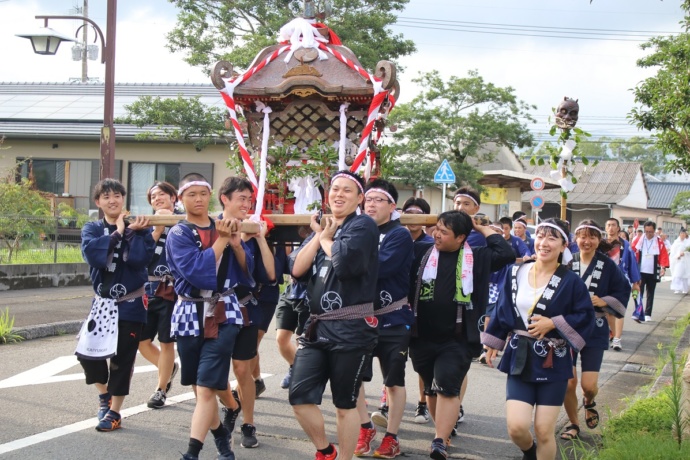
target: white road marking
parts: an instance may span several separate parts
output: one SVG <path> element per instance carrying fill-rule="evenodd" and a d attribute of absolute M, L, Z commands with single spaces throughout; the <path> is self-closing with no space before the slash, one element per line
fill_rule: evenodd
<path fill-rule="evenodd" d="M 95 417 L 68 425 L 9 442 L 4 444 L 0 444 L 0 455 L 25 448 L 34 445 L 87 429 L 94 429 L 98 421 Z M 142 404 L 121 411 L 121 416 L 123 419 L 138 414 L 153 410 L 155 409 L 148 408 L 146 404 Z M 176 404 L 194 399 L 194 392 L 189 392 L 168 398 L 166 402 L 166 406 L 171 406 Z M 269 378 L 274 374 L 266 374 L 262 373 L 261 378 Z M 234 380 L 230 382 L 231 386 L 235 386 L 237 382 Z"/>

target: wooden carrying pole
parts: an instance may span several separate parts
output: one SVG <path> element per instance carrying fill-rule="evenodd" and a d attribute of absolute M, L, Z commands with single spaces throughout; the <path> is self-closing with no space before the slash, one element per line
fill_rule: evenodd
<path fill-rule="evenodd" d="M 310 225 L 311 214 L 272 214 L 267 216 L 276 226 L 306 226 Z M 428 226 L 435 225 L 438 219 L 437 214 L 403 214 L 400 218 L 402 225 L 421 225 Z M 187 216 L 175 214 L 173 215 L 144 215 L 143 217 L 149 219 L 149 223 L 153 226 L 157 225 L 172 226 Z M 257 233 L 259 228 L 258 224 L 252 221 L 243 220 L 241 231 L 247 233 Z M 138 216 L 128 216 L 127 221 L 132 221 Z M 324 215 L 323 218 L 330 217 L 330 215 Z"/>

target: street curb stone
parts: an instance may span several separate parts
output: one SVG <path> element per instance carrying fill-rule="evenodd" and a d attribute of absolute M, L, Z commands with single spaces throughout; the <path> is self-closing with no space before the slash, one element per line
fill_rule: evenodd
<path fill-rule="evenodd" d="M 83 321 L 63 321 L 54 323 L 29 326 L 15 330 L 14 333 L 22 337 L 26 340 L 35 339 L 68 334 L 77 334 L 81 328 Z"/>

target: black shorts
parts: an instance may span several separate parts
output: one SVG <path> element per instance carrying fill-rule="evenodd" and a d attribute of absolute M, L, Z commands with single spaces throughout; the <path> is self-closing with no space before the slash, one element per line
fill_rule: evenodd
<path fill-rule="evenodd" d="M 232 351 L 234 347 L 235 341 L 241 327 L 234 324 L 223 324 L 218 327 L 218 339 L 204 339 L 203 335 L 196 336 L 177 336 L 177 347 L 181 365 L 181 385 L 195 385 L 218 390 L 227 390 Z"/>
<path fill-rule="evenodd" d="M 335 407 L 341 409 L 355 409 L 359 390 L 361 385 L 364 368 L 371 355 L 371 351 L 363 349 L 336 351 L 313 347 L 304 347 L 297 350 L 292 370 L 289 392 L 289 401 L 291 405 L 313 404 L 320 405 L 327 382 L 330 380 L 330 387 Z"/>
<path fill-rule="evenodd" d="M 261 319 L 258 323 L 258 328 L 260 331 L 267 332 L 276 310 L 277 305 L 273 302 L 266 302 L 258 301 L 258 307 L 261 312 Z"/>
<path fill-rule="evenodd" d="M 410 341 L 410 356 L 414 369 L 424 381 L 424 394 L 433 396 L 439 393 L 445 396 L 458 396 L 460 392 L 460 387 L 470 367 L 472 356 L 472 349 L 466 341 L 451 340 L 441 343 L 437 343 L 415 338 Z"/>
<path fill-rule="evenodd" d="M 235 341 L 234 348 L 232 352 L 232 359 L 243 361 L 247 361 L 252 359 L 257 355 L 258 343 L 258 335 L 259 327 L 256 325 L 249 325 L 251 326 L 242 327 L 239 332 Z"/>
<path fill-rule="evenodd" d="M 520 376 L 514 376 L 508 375 L 506 386 L 506 400 L 516 400 L 524 402 L 531 405 L 556 406 L 562 406 L 564 401 L 568 380 L 551 382 L 524 382 Z"/>
<path fill-rule="evenodd" d="M 310 315 L 308 308 L 303 299 L 287 299 L 283 294 L 278 301 L 275 314 L 276 320 L 276 329 L 281 329 L 293 331 L 297 335 L 301 335 L 304 331 L 304 326 Z"/>
<path fill-rule="evenodd" d="M 170 336 L 172 314 L 174 307 L 174 302 L 158 297 L 149 297 L 148 301 L 147 318 L 147 322 L 144 326 L 141 336 L 141 340 L 154 340 L 157 335 L 160 343 L 171 343 L 175 342 L 175 338 Z"/>
<path fill-rule="evenodd" d="M 402 325 L 379 330 L 379 337 L 377 345 L 374 349 L 371 357 L 368 361 L 363 377 L 364 382 L 370 382 L 373 377 L 373 357 L 378 358 L 384 380 L 384 385 L 388 387 L 398 386 L 405 387 L 405 371 L 411 332 L 408 326 Z"/>
<path fill-rule="evenodd" d="M 106 385 L 112 396 L 127 396 L 129 392 L 133 369 L 138 350 L 139 340 L 143 324 L 139 322 L 118 321 L 118 339 L 116 355 L 110 358 L 110 363 L 105 359 L 94 360 L 79 358 L 80 363 L 84 371 L 87 384 L 101 383 Z"/>
<path fill-rule="evenodd" d="M 591 347 L 585 347 L 579 352 L 573 352 L 573 366 L 576 367 L 577 363 L 578 355 L 580 356 L 581 366 L 581 372 L 600 372 L 601 365 L 603 361 L 604 350 L 599 348 Z"/>

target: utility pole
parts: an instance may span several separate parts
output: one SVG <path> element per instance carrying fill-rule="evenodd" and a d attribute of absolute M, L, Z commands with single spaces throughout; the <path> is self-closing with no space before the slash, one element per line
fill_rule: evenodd
<path fill-rule="evenodd" d="M 82 70 L 81 81 L 82 83 L 86 83 L 89 81 L 88 74 L 88 68 L 87 53 L 88 42 L 87 38 L 88 34 L 88 30 L 89 24 L 85 20 L 83 23 L 83 49 L 81 55 Z M 82 13 L 84 17 L 89 18 L 88 9 L 88 0 L 83 0 L 83 9 Z"/>

